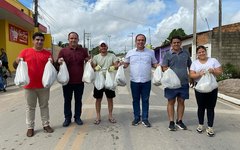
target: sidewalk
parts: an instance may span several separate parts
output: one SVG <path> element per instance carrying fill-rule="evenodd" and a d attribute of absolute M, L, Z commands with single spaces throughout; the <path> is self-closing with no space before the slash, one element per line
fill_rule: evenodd
<path fill-rule="evenodd" d="M 238 105 L 240 105 L 240 99 L 235 98 L 221 93 L 218 93 L 218 97 L 225 100 L 235 104 Z M 15 86 L 14 81 L 15 74 L 12 74 L 12 77 L 8 77 L 7 79 L 8 87 L 11 86 Z"/>

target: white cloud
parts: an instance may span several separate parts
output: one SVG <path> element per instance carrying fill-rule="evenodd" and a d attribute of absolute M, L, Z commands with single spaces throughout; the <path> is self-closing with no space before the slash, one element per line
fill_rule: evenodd
<path fill-rule="evenodd" d="M 239 11 L 231 18 L 231 22 L 240 22 L 240 11 Z"/>
<path fill-rule="evenodd" d="M 159 46 L 161 41 L 165 39 L 174 28 L 183 28 L 187 34 L 192 34 L 193 6 L 193 0 L 132 0 L 130 3 L 129 0 L 120 0 L 116 1 L 104 0 L 99 0 L 95 3 L 88 4 L 82 0 L 40 0 L 40 7 L 46 12 L 39 11 L 46 21 L 42 21 L 43 25 L 47 23 L 50 27 L 55 43 L 59 41 L 67 42 L 67 36 L 69 32 L 74 31 L 80 34 L 80 38 L 83 38 L 83 30 L 91 34 L 91 42 L 95 47 L 100 40 L 109 41 L 109 35 L 111 35 L 110 40 L 111 48 L 117 51 L 119 51 L 132 48 L 132 40 L 131 33 L 134 33 L 134 36 L 139 33 L 144 33 L 149 39 L 148 32 L 151 28 L 151 40 L 154 47 Z M 207 18 L 210 28 L 215 27 L 218 23 L 218 0 L 198 0 L 198 31 L 208 30 L 206 19 Z M 230 13 L 226 12 L 223 16 L 227 16 L 226 23 L 240 20 L 240 12 L 233 11 Z M 82 44 L 82 39 L 80 39 Z"/>

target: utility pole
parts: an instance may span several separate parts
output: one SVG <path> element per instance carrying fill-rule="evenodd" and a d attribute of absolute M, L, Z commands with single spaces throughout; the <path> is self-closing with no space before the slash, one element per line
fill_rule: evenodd
<path fill-rule="evenodd" d="M 150 27 L 149 30 L 149 43 L 151 46 L 151 36 Z"/>
<path fill-rule="evenodd" d="M 108 35 L 109 42 L 108 43 L 109 50 L 111 50 L 110 45 L 110 41 L 111 35 Z"/>
<path fill-rule="evenodd" d="M 83 47 L 86 48 L 86 41 L 85 43 L 86 39 L 86 37 L 88 41 L 91 36 L 91 33 L 86 33 L 84 29 L 83 40 Z M 88 46 L 87 46 L 89 49 L 89 40 L 88 42 Z"/>
<path fill-rule="evenodd" d="M 34 17 L 33 15 L 34 23 L 34 27 L 39 27 L 38 18 L 38 0 L 34 0 L 34 7 L 35 5 L 34 10 Z"/>
<path fill-rule="evenodd" d="M 131 33 L 132 35 L 131 34 L 132 40 L 132 50 L 133 48 L 133 33 Z"/>
<path fill-rule="evenodd" d="M 222 60 L 222 50 L 221 52 L 222 48 L 222 0 L 219 0 L 219 30 L 218 28 L 219 41 L 218 50 L 219 48 L 218 52 L 219 50 L 219 58 L 221 62 Z"/>
<path fill-rule="evenodd" d="M 84 28 L 83 39 L 83 46 L 85 49 L 85 30 Z"/>
<path fill-rule="evenodd" d="M 196 31 L 197 25 L 197 0 L 194 0 L 194 7 L 193 22 L 193 36 L 192 51 L 192 60 L 196 60 L 196 49 L 197 41 L 196 43 L 197 39 Z"/>

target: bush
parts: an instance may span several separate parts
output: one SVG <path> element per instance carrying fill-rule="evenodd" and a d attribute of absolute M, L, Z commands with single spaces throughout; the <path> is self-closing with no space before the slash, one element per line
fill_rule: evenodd
<path fill-rule="evenodd" d="M 239 78 L 240 76 L 240 74 L 234 65 L 230 63 L 228 63 L 222 66 L 223 70 L 223 73 L 219 76 L 217 77 L 217 81 L 219 81 L 232 78 Z"/>

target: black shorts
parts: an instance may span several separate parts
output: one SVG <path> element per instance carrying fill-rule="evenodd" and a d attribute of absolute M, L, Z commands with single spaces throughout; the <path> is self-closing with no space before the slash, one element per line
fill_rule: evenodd
<path fill-rule="evenodd" d="M 95 86 L 94 88 L 93 97 L 97 99 L 99 99 L 103 98 L 103 92 L 105 92 L 106 97 L 109 98 L 113 98 L 117 95 L 115 95 L 115 91 L 109 90 L 104 88 L 100 90 L 97 90 Z"/>

